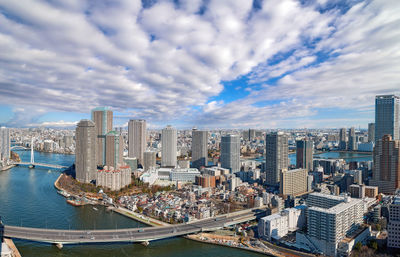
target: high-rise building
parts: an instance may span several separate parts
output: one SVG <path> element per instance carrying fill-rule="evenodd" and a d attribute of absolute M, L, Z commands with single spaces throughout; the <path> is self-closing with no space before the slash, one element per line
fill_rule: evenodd
<path fill-rule="evenodd" d="M 356 151 L 357 149 L 357 142 L 356 138 L 355 131 L 354 127 L 352 127 L 349 129 L 348 146 L 348 150 L 351 151 Z"/>
<path fill-rule="evenodd" d="M 249 129 L 249 141 L 252 141 L 256 136 L 256 130 L 254 129 Z"/>
<path fill-rule="evenodd" d="M 208 131 L 192 129 L 192 167 L 196 168 L 200 168 L 202 166 L 207 166 L 208 158 Z"/>
<path fill-rule="evenodd" d="M 307 223 L 307 234 L 308 239 L 306 243 L 312 242 L 312 247 L 317 248 L 326 255 L 331 256 L 337 256 L 337 253 L 339 242 L 346 237 L 346 235 L 355 232 L 363 222 L 363 215 L 364 205 L 362 199 L 357 199 L 346 196 L 336 196 L 318 193 L 313 193 L 308 196 L 307 203 L 308 208 Z"/>
<path fill-rule="evenodd" d="M 369 123 L 368 126 L 368 142 L 375 142 L 375 123 Z"/>
<path fill-rule="evenodd" d="M 144 120 L 130 120 L 128 124 L 128 157 L 132 157 L 131 158 L 135 157 L 137 158 L 139 163 L 143 165 L 143 154 L 146 148 L 146 121 Z"/>
<path fill-rule="evenodd" d="M 147 171 L 151 169 L 156 167 L 156 152 L 152 151 L 145 151 L 144 154 L 144 160 L 143 167 L 144 171 Z"/>
<path fill-rule="evenodd" d="M 75 136 L 76 138 L 76 147 L 75 162 L 76 178 L 79 182 L 86 183 L 90 183 L 91 181 L 96 179 L 97 163 L 96 145 L 97 133 L 95 124 L 93 121 L 84 119 L 77 124 Z"/>
<path fill-rule="evenodd" d="M 177 133 L 176 129 L 169 125 L 166 128 L 162 129 L 162 151 L 161 166 L 164 167 L 176 167 L 177 163 Z"/>
<path fill-rule="evenodd" d="M 388 234 L 387 242 L 387 246 L 393 248 L 400 248 L 400 195 L 396 195 L 393 200 L 391 204 L 389 206 L 389 222 L 387 226 Z"/>
<path fill-rule="evenodd" d="M 400 140 L 392 140 L 392 135 L 386 135 L 381 139 L 379 139 L 376 143 L 373 154 L 373 177 L 370 181 L 370 185 L 374 186 L 378 186 L 380 193 L 393 194 L 397 188 L 400 188 Z"/>
<path fill-rule="evenodd" d="M 289 170 L 285 169 L 281 171 L 280 182 L 280 194 L 284 195 L 288 195 L 297 196 L 303 194 L 307 192 L 307 183 L 308 171 L 305 169 L 299 169 Z"/>
<path fill-rule="evenodd" d="M 393 95 L 377 95 L 375 101 L 375 143 L 380 139 L 382 139 L 384 135 L 391 135 L 394 141 L 400 139 L 399 132 L 400 134 L 399 128 L 400 130 L 399 122 L 400 122 L 399 118 L 400 112 L 400 97 Z"/>
<path fill-rule="evenodd" d="M 313 141 L 306 139 L 302 140 L 296 141 L 296 167 L 299 168 L 305 169 L 308 171 L 312 171 L 313 169 L 313 150 L 314 146 Z"/>
<path fill-rule="evenodd" d="M 104 166 L 106 157 L 105 149 L 106 139 L 105 141 L 106 134 L 112 130 L 113 122 L 113 112 L 107 107 L 99 107 L 94 109 L 93 109 L 91 114 L 92 118 L 92 120 L 95 124 L 96 125 L 97 137 L 96 143 L 97 163 L 98 166 Z"/>
<path fill-rule="evenodd" d="M 341 128 L 339 134 L 339 149 L 342 150 L 346 150 L 347 148 L 347 139 L 346 130 L 345 128 Z"/>
<path fill-rule="evenodd" d="M 10 141 L 10 135 L 9 128 L 3 127 L 1 127 L 0 130 L 0 160 L 5 159 L 9 159 L 10 157 L 10 150 L 11 146 Z"/>
<path fill-rule="evenodd" d="M 105 150 L 106 154 L 105 165 L 109 167 L 113 167 L 116 168 L 120 165 L 123 165 L 123 158 L 124 142 L 122 137 L 118 132 L 114 131 L 111 131 L 106 134 L 106 139 Z"/>
<path fill-rule="evenodd" d="M 288 150 L 288 139 L 287 135 L 281 132 L 274 132 L 266 135 L 266 163 L 265 167 L 266 173 L 266 180 L 267 184 L 272 185 L 277 185 L 280 180 L 280 174 L 281 170 L 287 169 L 289 165 Z"/>
<path fill-rule="evenodd" d="M 230 172 L 233 173 L 240 171 L 240 140 L 239 136 L 230 134 L 229 135 L 223 136 L 221 138 L 221 155 L 220 159 L 221 163 L 221 167 L 224 168 L 230 169 Z"/>

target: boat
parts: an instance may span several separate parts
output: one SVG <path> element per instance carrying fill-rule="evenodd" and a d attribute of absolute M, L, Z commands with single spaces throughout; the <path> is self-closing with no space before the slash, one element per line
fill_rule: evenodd
<path fill-rule="evenodd" d="M 71 199 L 67 200 L 68 201 L 66 202 L 70 204 L 77 207 L 79 206 L 83 206 L 85 204 L 80 200 L 73 200 Z"/>
<path fill-rule="evenodd" d="M 93 207 L 93 210 L 97 211 L 99 210 L 95 207 Z"/>
<path fill-rule="evenodd" d="M 63 196 L 68 198 L 68 197 L 72 196 L 70 194 L 63 190 L 58 190 L 57 193 Z"/>

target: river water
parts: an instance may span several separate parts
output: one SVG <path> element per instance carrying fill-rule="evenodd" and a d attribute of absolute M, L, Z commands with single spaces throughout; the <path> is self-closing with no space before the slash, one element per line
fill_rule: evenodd
<path fill-rule="evenodd" d="M 133 220 L 116 213 L 106 211 L 104 207 L 99 206 L 97 211 L 91 206 L 74 207 L 66 203 L 65 198 L 58 194 L 53 185 L 60 172 L 40 168 L 30 169 L 26 167 L 15 167 L 9 170 L 0 172 L 0 214 L 5 224 L 20 226 L 65 229 L 109 229 L 145 226 Z M 147 247 L 137 244 L 120 243 L 79 245 L 67 245 L 61 250 L 52 245 L 20 240 L 13 240 L 23 257 L 35 257 L 72 256 L 76 257 L 93 256 L 99 257 L 118 256 L 181 257 L 211 256 L 266 256 L 250 252 L 235 249 L 196 242 L 182 238 L 173 238 L 152 242 Z M 70 166 L 74 161 L 74 155 L 67 155 L 35 152 L 35 162 L 49 163 Z M 30 161 L 30 151 L 18 151 L 23 161 Z"/>

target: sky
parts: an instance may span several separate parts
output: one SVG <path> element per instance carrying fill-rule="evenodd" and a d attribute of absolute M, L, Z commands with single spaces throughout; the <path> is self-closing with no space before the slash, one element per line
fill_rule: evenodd
<path fill-rule="evenodd" d="M 333 128 L 354 126 L 364 128 L 374 120 L 374 97 L 379 94 L 400 94 L 400 0 L 343 1 L 335 0 L 159 0 L 92 1 L 78 0 L 17 0 L 0 0 L 0 125 L 11 127 L 74 127 L 79 120 L 90 118 L 90 110 L 99 106 L 109 106 L 114 112 L 114 127 L 126 126 L 129 119 L 146 119 L 149 128 L 161 128 L 169 124 L 181 128 L 292 128 Z"/>

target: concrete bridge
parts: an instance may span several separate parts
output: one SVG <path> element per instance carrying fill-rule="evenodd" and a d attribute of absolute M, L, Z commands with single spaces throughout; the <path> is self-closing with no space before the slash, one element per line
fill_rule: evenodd
<path fill-rule="evenodd" d="M 12 162 L 12 164 L 19 166 L 28 166 L 39 167 L 55 169 L 67 169 L 68 167 L 69 166 L 65 166 L 53 164 L 42 163 L 32 162 L 34 163 L 28 162 Z"/>
<path fill-rule="evenodd" d="M 190 223 L 158 227 L 133 228 L 123 229 L 91 230 L 63 230 L 25 227 L 12 226 L 4 225 L 4 236 L 7 237 L 55 244 L 60 248 L 65 244 L 103 243 L 108 242 L 148 242 L 161 239 L 208 231 L 213 231 L 228 226 L 245 222 L 256 219 L 263 211 L 261 210 L 253 210 L 249 209 L 241 212 L 221 216 L 214 218 L 204 219 Z"/>

